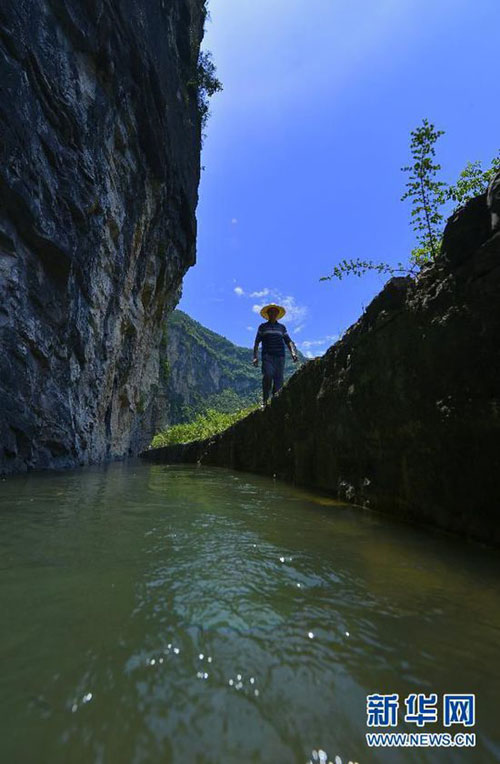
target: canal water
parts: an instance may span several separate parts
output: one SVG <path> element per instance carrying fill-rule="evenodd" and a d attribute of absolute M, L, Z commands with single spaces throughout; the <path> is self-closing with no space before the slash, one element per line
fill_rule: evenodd
<path fill-rule="evenodd" d="M 155 465 L 136 459 L 72 471 L 14 476 L 0 480 L 1 611 L 0 761 L 15 764 L 237 763 L 302 764 L 309 762 L 499 762 L 500 610 L 498 555 L 492 550 L 431 531 L 413 528 L 270 479 L 216 468 Z M 369 731 L 476 733 L 476 749 L 440 748 L 369 749 L 364 735 Z M 474 726 L 443 726 L 443 694 L 473 694 L 476 700 Z M 367 695 L 398 695 L 398 727 L 367 726 Z M 403 719 L 409 695 L 436 693 L 438 720 L 421 726 Z"/>

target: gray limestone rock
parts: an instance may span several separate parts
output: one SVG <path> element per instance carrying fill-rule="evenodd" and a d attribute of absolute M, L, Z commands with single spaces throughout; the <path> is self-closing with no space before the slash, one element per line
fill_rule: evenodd
<path fill-rule="evenodd" d="M 4 0 L 0 9 L 0 386 L 0 473 L 77 465 L 135 453 L 149 442 L 152 430 L 152 401 L 159 382 L 159 346 L 164 317 L 176 304 L 182 277 L 195 258 L 197 188 L 199 179 L 200 125 L 196 89 L 192 88 L 204 18 L 204 0 L 90 0 L 84 4 L 73 0 Z"/>
<path fill-rule="evenodd" d="M 487 202 L 487 206 L 491 216 L 491 224 L 492 230 L 496 231 L 500 226 L 500 172 L 497 172 L 488 187 L 486 200 Z"/>

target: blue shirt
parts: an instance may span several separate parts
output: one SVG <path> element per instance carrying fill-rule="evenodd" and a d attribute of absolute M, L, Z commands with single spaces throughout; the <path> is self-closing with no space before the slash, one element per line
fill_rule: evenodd
<path fill-rule="evenodd" d="M 255 341 L 255 346 L 262 342 L 262 354 L 285 356 L 285 341 L 288 345 L 291 341 L 285 326 L 277 322 L 273 323 L 269 321 L 259 325 Z"/>

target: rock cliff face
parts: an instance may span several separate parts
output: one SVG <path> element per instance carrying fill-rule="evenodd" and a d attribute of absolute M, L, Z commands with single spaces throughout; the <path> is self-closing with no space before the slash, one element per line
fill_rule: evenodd
<path fill-rule="evenodd" d="M 152 432 L 152 401 L 158 385 L 159 347 L 164 316 L 176 304 L 182 276 L 195 259 L 196 209 L 199 174 L 200 124 L 194 82 L 204 18 L 204 0 L 88 0 L 4 0 L 0 9 L 0 126 L 2 159 L 0 171 L 0 473 L 39 468 L 70 466 L 135 453 L 149 442 Z"/>
<path fill-rule="evenodd" d="M 260 368 L 253 367 L 251 363 L 252 350 L 235 344 L 205 327 L 182 311 L 176 309 L 167 320 L 161 351 L 161 381 L 156 400 L 158 430 L 169 425 L 192 420 L 198 414 L 210 408 L 226 412 L 237 411 L 262 399 L 262 376 Z M 287 350 L 285 365 L 285 379 L 289 378 L 296 369 Z M 306 359 L 299 353 L 300 362 Z"/>
<path fill-rule="evenodd" d="M 355 325 L 322 358 L 305 364 L 268 409 L 251 415 L 211 441 L 145 452 L 144 457 L 164 461 L 194 461 L 268 474 L 334 493 L 337 497 L 405 519 L 427 523 L 500 545 L 499 499 L 500 490 L 500 174 L 491 184 L 488 194 L 473 200 L 449 221 L 445 234 L 442 256 L 416 279 L 392 278 Z"/>

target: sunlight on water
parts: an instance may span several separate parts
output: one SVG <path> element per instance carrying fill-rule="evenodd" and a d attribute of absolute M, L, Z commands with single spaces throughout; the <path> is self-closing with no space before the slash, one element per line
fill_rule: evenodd
<path fill-rule="evenodd" d="M 2 655 L 1 760 L 8 762 L 112 762 L 292 763 L 443 762 L 496 761 L 500 756 L 496 689 L 499 685 L 500 604 L 497 554 L 478 545 L 402 525 L 315 494 L 265 478 L 218 469 L 154 465 L 132 460 L 99 468 L 10 477 L 0 482 Z M 416 749 L 378 751 L 366 748 L 366 695 L 374 693 L 477 693 L 477 750 Z"/>

